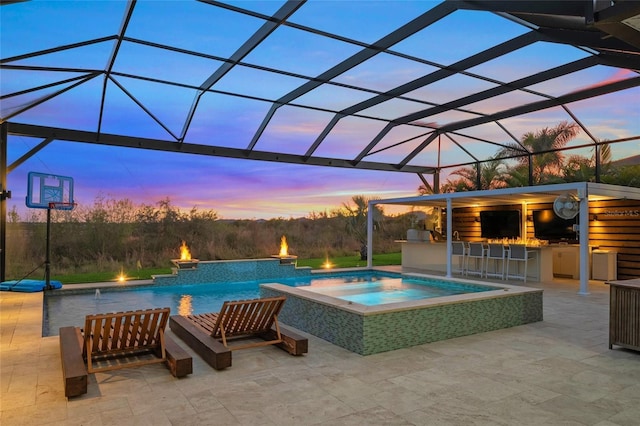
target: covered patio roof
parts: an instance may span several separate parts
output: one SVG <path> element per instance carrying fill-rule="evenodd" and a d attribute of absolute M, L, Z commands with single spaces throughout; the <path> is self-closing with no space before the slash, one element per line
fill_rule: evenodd
<path fill-rule="evenodd" d="M 557 197 L 568 193 L 573 194 L 579 199 L 578 230 L 580 257 L 580 294 L 588 294 L 590 257 L 589 252 L 589 241 L 588 210 L 590 201 L 617 200 L 621 199 L 640 200 L 640 188 L 629 187 L 587 182 L 570 183 L 529 187 L 507 188 L 490 190 L 448 193 L 422 196 L 370 201 L 368 205 L 398 205 L 439 207 L 446 211 L 447 276 L 452 277 L 452 250 L 453 230 L 452 221 L 454 208 L 459 207 L 509 205 L 523 204 L 523 214 L 526 214 L 526 205 L 534 203 L 552 203 Z M 368 256 L 368 266 L 372 267 L 373 251 L 373 210 L 370 207 L 368 217 L 368 239 L 367 244 Z M 522 225 L 526 227 L 525 220 Z"/>
<path fill-rule="evenodd" d="M 584 182 L 525 187 L 503 188 L 499 189 L 449 193 L 420 196 L 378 200 L 372 200 L 370 204 L 424 206 L 446 207 L 449 199 L 453 208 L 475 206 L 487 206 L 541 203 L 551 203 L 559 196 L 569 193 L 575 194 L 581 198 L 585 198 L 583 194 L 586 194 L 586 201 L 598 201 L 623 199 L 640 200 L 640 188 L 628 187 L 598 183 Z"/>

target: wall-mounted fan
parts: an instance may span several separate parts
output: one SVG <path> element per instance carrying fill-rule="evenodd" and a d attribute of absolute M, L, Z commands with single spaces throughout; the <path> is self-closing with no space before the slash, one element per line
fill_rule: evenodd
<path fill-rule="evenodd" d="M 579 212 L 579 200 L 577 196 L 571 193 L 567 193 L 559 196 L 554 200 L 553 207 L 555 214 L 561 218 L 566 219 L 571 219 L 577 216 Z"/>

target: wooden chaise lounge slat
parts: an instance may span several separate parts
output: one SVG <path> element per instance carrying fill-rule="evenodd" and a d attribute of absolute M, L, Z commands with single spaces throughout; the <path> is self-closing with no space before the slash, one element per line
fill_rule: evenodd
<path fill-rule="evenodd" d="M 83 357 L 86 361 L 89 373 L 112 370 L 126 367 L 166 362 L 165 343 L 165 331 L 170 312 L 169 308 L 156 309 L 93 315 L 89 315 L 85 318 Z M 120 356 L 132 356 L 138 354 L 155 352 L 159 350 L 159 357 L 138 359 L 127 363 L 117 363 L 99 367 L 94 367 L 94 361 L 101 359 L 116 358 Z"/>
<path fill-rule="evenodd" d="M 219 313 L 209 313 L 185 316 L 172 316 L 169 321 L 171 330 L 196 352 L 215 369 L 221 369 L 231 366 L 231 351 L 269 345 L 276 345 L 294 355 L 300 355 L 308 351 L 308 339 L 280 326 L 277 319 L 286 299 L 283 295 L 278 297 L 224 302 Z M 244 339 L 244 343 L 237 342 Z M 255 340 L 259 337 L 264 340 Z"/>
<path fill-rule="evenodd" d="M 281 310 L 286 299 L 284 295 L 280 297 L 224 302 L 220 312 L 216 314 L 191 315 L 186 317 L 197 324 L 210 333 L 213 338 L 221 339 L 224 346 L 232 350 L 282 343 L 277 317 Z M 229 340 L 235 338 L 257 336 L 262 336 L 273 327 L 275 327 L 277 338 L 266 341 L 230 346 Z"/>
<path fill-rule="evenodd" d="M 210 313 L 186 316 L 188 319 L 210 334 L 213 338 L 220 339 L 225 347 L 234 350 L 281 343 L 282 339 L 277 332 L 278 338 L 267 341 L 254 342 L 243 345 L 229 345 L 229 339 L 244 337 L 259 336 L 263 334 L 275 324 L 277 327 L 277 317 L 286 298 L 281 298 L 259 299 L 240 301 L 224 302 L 222 309 L 219 313 Z"/>
<path fill-rule="evenodd" d="M 192 373 L 192 357 L 174 341 L 164 334 L 170 313 L 170 308 L 162 308 L 103 314 L 89 315 L 85 318 L 84 330 L 77 327 L 60 327 L 60 347 L 65 388 L 65 396 L 70 397 L 80 395 L 87 392 L 87 375 L 91 373 L 164 362 L 175 377 L 182 377 Z M 105 364 L 97 368 L 96 363 L 101 361 Z M 145 354 L 152 354 L 153 357 L 138 357 Z"/>

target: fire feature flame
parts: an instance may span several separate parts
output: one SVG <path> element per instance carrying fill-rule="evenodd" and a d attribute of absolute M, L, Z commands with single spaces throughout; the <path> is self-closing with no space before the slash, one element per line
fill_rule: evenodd
<path fill-rule="evenodd" d="M 180 260 L 182 261 L 191 260 L 191 254 L 188 247 L 187 246 L 185 241 L 183 239 L 180 249 L 181 257 L 180 255 Z"/>
<path fill-rule="evenodd" d="M 285 236 L 283 235 L 281 239 L 281 242 L 279 256 L 282 257 L 288 256 L 288 244 L 287 244 Z"/>

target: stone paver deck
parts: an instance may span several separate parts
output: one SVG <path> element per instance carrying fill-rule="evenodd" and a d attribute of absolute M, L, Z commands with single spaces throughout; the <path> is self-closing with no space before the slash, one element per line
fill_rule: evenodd
<path fill-rule="evenodd" d="M 63 392 L 58 337 L 41 337 L 42 311 L 42 293 L 0 293 L 0 422 L 3 426 L 24 425 L 366 425 L 544 425 L 637 426 L 640 420 L 640 353 L 623 349 L 608 350 L 608 286 L 597 282 L 590 283 L 590 295 L 577 295 L 577 282 L 555 280 L 552 284 L 527 284 L 544 288 L 544 321 L 532 324 L 363 357 L 311 336 L 308 355 L 296 358 L 274 347 L 234 352 L 233 367 L 223 371 L 215 371 L 194 354 L 194 374 L 177 380 L 160 364 L 90 375 L 88 394 L 67 400 Z"/>

